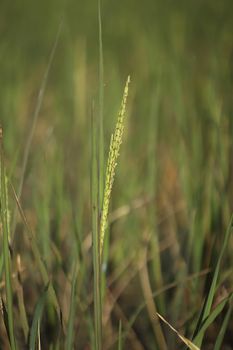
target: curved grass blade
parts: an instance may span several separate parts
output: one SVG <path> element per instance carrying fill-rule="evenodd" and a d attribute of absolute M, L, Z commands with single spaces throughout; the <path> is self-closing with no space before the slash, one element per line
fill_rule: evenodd
<path fill-rule="evenodd" d="M 231 295 L 221 301 L 213 310 L 209 315 L 206 320 L 204 320 L 200 329 L 200 333 L 201 332 L 204 334 L 208 327 L 213 323 L 215 319 L 222 311 L 227 302 L 231 299 L 232 299 L 232 293 Z M 193 341 L 196 342 L 196 338 L 195 337 Z"/>
<path fill-rule="evenodd" d="M 222 349 L 222 345 L 225 333 L 226 333 L 227 327 L 229 323 L 230 318 L 232 311 L 233 304 L 232 303 L 232 298 L 231 296 L 230 303 L 230 307 L 229 307 L 225 316 L 219 333 L 216 340 L 215 345 L 213 350 L 220 350 Z"/>
<path fill-rule="evenodd" d="M 48 284 L 39 299 L 36 305 L 33 318 L 32 325 L 30 330 L 29 341 L 29 349 L 32 350 L 36 350 L 36 346 L 37 340 L 37 338 L 40 344 L 40 338 L 38 332 L 38 331 L 40 328 L 40 324 L 42 316 L 45 303 L 49 287 L 49 284 Z"/>
<path fill-rule="evenodd" d="M 233 216 L 232 214 L 229 225 L 225 233 L 223 242 L 217 262 L 213 273 L 213 277 L 209 291 L 207 296 L 200 316 L 198 322 L 193 338 L 197 346 L 201 347 L 204 335 L 206 328 L 202 328 L 203 321 L 206 320 L 210 313 L 216 289 L 217 282 L 219 274 L 221 262 L 226 248 L 232 231 L 233 220 Z"/>

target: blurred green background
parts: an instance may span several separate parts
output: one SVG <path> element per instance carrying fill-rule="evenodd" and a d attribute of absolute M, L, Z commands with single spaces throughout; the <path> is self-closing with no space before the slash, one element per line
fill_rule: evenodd
<path fill-rule="evenodd" d="M 127 317 L 131 317 L 136 307 L 146 298 L 141 289 L 136 288 L 140 283 L 138 260 L 146 259 L 153 291 L 164 284 L 209 267 L 216 256 L 233 207 L 233 19 L 233 4 L 231 0 L 215 1 L 128 0 L 122 1 L 102 1 L 102 30 L 104 69 L 104 129 L 106 158 L 111 133 L 114 128 L 127 75 L 131 74 L 130 94 L 124 139 L 112 199 L 112 211 L 128 205 L 129 213 L 110 225 L 110 246 L 107 271 L 110 276 L 116 274 L 119 267 L 130 266 L 136 271 L 133 286 L 121 294 L 121 304 Z M 82 319 L 77 320 L 78 328 L 85 328 L 76 334 L 76 348 L 88 348 L 88 326 L 90 322 L 84 311 L 87 296 L 90 291 L 91 261 L 89 253 L 81 254 L 91 228 L 90 199 L 90 130 L 92 107 L 94 103 L 94 113 L 98 114 L 99 88 L 99 61 L 98 6 L 96 1 L 3 1 L 0 5 L 0 117 L 4 132 L 4 142 L 8 171 L 15 187 L 19 186 L 24 150 L 31 128 L 39 90 L 60 23 L 62 22 L 61 32 L 49 75 L 42 106 L 30 149 L 21 202 L 36 233 L 42 253 L 56 284 L 66 320 L 66 299 L 69 294 L 63 287 L 69 280 L 74 260 L 80 259 L 80 275 L 78 291 L 78 309 Z M 182 305 L 185 292 L 184 288 L 171 297 L 167 294 L 159 302 L 159 307 L 173 324 L 183 326 L 185 320 L 197 312 L 204 292 L 204 284 L 194 286 L 195 293 Z M 17 221 L 15 236 L 16 253 L 20 254 L 27 269 L 25 276 L 25 293 L 29 293 L 28 314 L 38 294 L 39 277 L 35 275 L 35 271 L 27 244 L 21 237 L 23 229 Z M 153 349 L 155 345 L 148 315 L 146 310 L 135 329 L 138 339 L 130 337 L 128 347 Z M 231 265 L 232 240 L 223 270 L 223 285 L 228 291 L 232 290 Z M 162 246 L 161 261 L 156 261 L 158 243 Z M 205 344 L 211 346 L 214 334 L 211 330 Z M 112 333 L 116 332 L 115 315 L 110 326 Z M 187 331 L 194 329 L 191 321 Z M 142 253 L 147 245 L 146 258 Z M 106 339 L 106 350 L 109 345 Z"/>

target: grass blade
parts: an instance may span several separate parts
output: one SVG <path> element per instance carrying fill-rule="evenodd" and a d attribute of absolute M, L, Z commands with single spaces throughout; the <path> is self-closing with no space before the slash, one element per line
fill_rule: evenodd
<path fill-rule="evenodd" d="M 153 298 L 148 269 L 147 262 L 147 248 L 148 250 L 147 246 L 144 250 L 142 257 L 143 265 L 144 266 L 140 269 L 139 267 L 139 273 L 141 284 L 141 286 L 144 297 L 146 304 L 148 314 L 153 330 L 156 341 L 157 344 L 160 350 L 168 350 L 167 344 L 161 326 L 159 321 L 158 323 L 158 319 L 155 315 L 157 312 L 157 307 L 156 303 Z M 157 319 L 155 321 L 155 316 Z"/>
<path fill-rule="evenodd" d="M 28 338 L 29 331 L 29 327 L 27 317 L 25 305 L 24 294 L 23 287 L 21 279 L 21 266 L 20 255 L 17 255 L 17 275 L 15 281 L 16 285 L 17 299 L 18 299 L 19 313 L 20 322 L 23 332 L 25 341 L 27 342 Z"/>
<path fill-rule="evenodd" d="M 77 264 L 76 267 L 74 269 L 72 277 L 71 296 L 70 306 L 68 323 L 67 330 L 66 343 L 66 347 L 64 347 L 68 350 L 72 350 L 73 348 L 74 328 L 75 313 L 76 307 L 76 300 L 75 295 L 76 297 L 77 278 Z"/>
<path fill-rule="evenodd" d="M 212 311 L 207 318 L 202 324 L 201 329 L 200 327 L 200 332 L 202 332 L 204 334 L 208 327 L 213 323 L 215 319 L 222 311 L 227 302 L 231 299 L 232 299 L 232 293 L 231 295 L 221 301 Z M 195 337 L 193 341 L 196 342 L 196 338 Z"/>
<path fill-rule="evenodd" d="M 226 231 L 223 242 L 217 262 L 214 270 L 213 277 L 209 291 L 207 296 L 200 316 L 198 322 L 196 330 L 194 334 L 194 336 L 195 344 L 201 347 L 205 331 L 205 328 L 202 327 L 202 322 L 210 315 L 210 311 L 212 306 L 215 293 L 216 289 L 217 282 L 219 274 L 221 262 L 226 248 L 232 231 L 233 218 L 232 214 L 229 225 Z"/>
<path fill-rule="evenodd" d="M 8 315 L 5 304 L 2 298 L 1 299 L 1 310 L 2 314 L 5 327 L 7 336 L 9 341 L 10 344 L 10 333 L 8 323 L 9 325 L 8 316 Z"/>
<path fill-rule="evenodd" d="M 227 328 L 230 318 L 232 311 L 232 305 L 233 307 L 232 300 L 232 296 L 230 299 L 230 307 L 229 307 L 225 316 L 219 333 L 216 340 L 215 345 L 213 350 L 220 350 L 222 349 L 222 345 L 225 333 L 226 333 Z"/>
<path fill-rule="evenodd" d="M 41 343 L 40 330 L 40 324 L 38 324 L 38 350 L 41 350 Z"/>
<path fill-rule="evenodd" d="M 99 208 L 101 208 L 102 204 L 103 197 L 104 177 L 104 125 L 103 121 L 104 105 L 104 73 L 103 52 L 102 29 L 101 3 L 101 0 L 98 0 L 98 21 L 99 43 L 99 125 L 98 132 L 99 130 L 98 141 L 98 152 L 99 160 L 98 164 L 99 182 L 99 194 L 98 192 L 99 200 Z"/>
<path fill-rule="evenodd" d="M 0 200 L 1 210 L 0 208 L 1 214 L 1 219 L 3 234 L 3 255 L 5 276 L 6 292 L 6 301 L 7 311 L 8 317 L 7 317 L 10 342 L 12 350 L 16 350 L 16 344 L 15 340 L 13 318 L 14 320 L 13 311 L 13 296 L 11 276 L 11 258 L 9 248 L 9 236 L 10 238 L 9 229 L 9 219 L 8 200 L 8 196 L 7 179 L 5 166 L 4 161 L 4 157 L 2 139 L 2 127 L 0 130 L 0 178 L 1 176 L 0 183 L 1 187 Z"/>
<path fill-rule="evenodd" d="M 93 260 L 94 282 L 94 334 L 95 350 L 102 350 L 102 317 L 101 294 L 101 274 L 100 270 L 101 266 L 100 251 L 99 228 L 99 201 L 98 192 L 99 188 L 98 165 L 98 157 L 97 136 L 98 124 L 94 116 L 94 108 L 92 108 L 92 139 L 91 172 L 91 196 L 92 218 L 92 250 Z"/>
<path fill-rule="evenodd" d="M 38 335 L 38 331 L 40 328 L 40 324 L 42 316 L 45 303 L 49 286 L 50 285 L 47 285 L 43 293 L 40 297 L 36 305 L 33 318 L 32 325 L 30 330 L 29 343 L 29 349 L 32 350 L 36 350 L 36 346 L 37 340 L 37 338 L 40 344 L 40 338 Z"/>
<path fill-rule="evenodd" d="M 199 350 L 201 349 L 194 344 L 188 339 L 182 335 L 172 326 L 157 312 L 157 316 L 166 324 L 170 327 L 169 328 L 173 330 L 178 336 L 187 347 L 191 350 Z"/>
<path fill-rule="evenodd" d="M 118 350 L 122 350 L 122 324 L 120 319 L 119 325 L 118 338 Z"/>

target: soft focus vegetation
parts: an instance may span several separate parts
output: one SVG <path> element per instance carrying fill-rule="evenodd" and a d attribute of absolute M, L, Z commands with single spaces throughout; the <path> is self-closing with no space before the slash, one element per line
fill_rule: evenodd
<path fill-rule="evenodd" d="M 0 5 L 0 122 L 4 131 L 1 149 L 1 180 L 0 285 L 1 295 L 0 347 L 4 349 L 149 349 L 168 350 L 188 348 L 180 339 L 190 340 L 202 349 L 231 349 L 233 342 L 232 294 L 233 290 L 232 265 L 233 155 L 233 4 L 231 0 L 216 1 L 150 0 L 102 1 L 98 12 L 98 1 L 31 1 L 25 0 L 10 2 L 3 0 Z M 110 200 L 108 221 L 102 255 L 100 251 L 99 233 L 104 193 L 104 181 L 111 135 L 114 131 L 128 74 L 131 78 L 124 122 L 124 133 Z M 179 336 L 160 320 L 157 312 L 179 332 Z"/>

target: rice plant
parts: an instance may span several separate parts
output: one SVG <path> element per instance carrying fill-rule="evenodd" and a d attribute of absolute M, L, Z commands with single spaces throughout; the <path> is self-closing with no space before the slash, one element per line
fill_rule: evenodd
<path fill-rule="evenodd" d="M 2 3 L 0 14 L 0 77 L 0 118 L 4 135 L 0 137 L 0 349 L 88 349 L 105 350 L 114 349 L 159 350 L 188 349 L 216 350 L 232 348 L 232 233 L 233 193 L 232 156 L 233 152 L 232 85 L 232 5 L 230 0 L 197 2 L 140 1 L 110 2 L 98 0 L 94 2 L 35 2 L 21 0 L 20 6 L 13 2 Z M 123 92 L 122 87 L 129 72 L 133 75 L 133 85 L 128 77 Z"/>

